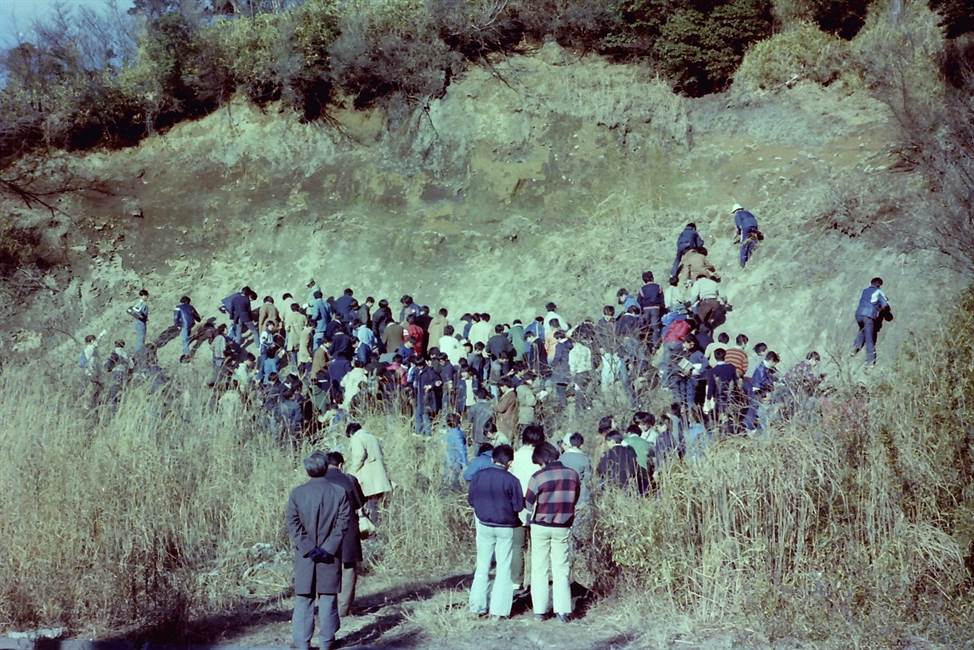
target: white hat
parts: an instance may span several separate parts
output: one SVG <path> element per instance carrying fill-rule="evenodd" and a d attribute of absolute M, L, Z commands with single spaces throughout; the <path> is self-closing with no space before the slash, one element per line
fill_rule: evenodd
<path fill-rule="evenodd" d="M 735 203 L 733 207 L 731 212 L 733 213 L 743 209 L 743 206 L 738 203 Z"/>

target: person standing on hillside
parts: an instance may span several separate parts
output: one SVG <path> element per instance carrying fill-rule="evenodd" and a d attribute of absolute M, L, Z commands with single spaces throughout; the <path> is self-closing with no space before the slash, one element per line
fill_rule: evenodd
<path fill-rule="evenodd" d="M 688 286 L 701 275 L 709 277 L 716 274 L 716 268 L 711 262 L 707 256 L 709 251 L 703 247 L 699 247 L 687 251 L 681 259 L 678 269 L 678 277 L 684 284 L 684 286 Z"/>
<path fill-rule="evenodd" d="M 634 488 L 638 494 L 644 495 L 652 488 L 652 473 L 639 466 L 636 452 L 630 447 L 623 444 L 624 437 L 618 430 L 612 429 L 606 434 L 605 439 L 610 446 L 599 461 L 596 470 L 596 476 L 604 483 L 612 484 L 622 489 Z"/>
<path fill-rule="evenodd" d="M 286 510 L 287 527 L 294 549 L 294 611 L 292 621 L 292 639 L 294 648 L 309 650 L 314 630 L 314 611 L 317 600 L 319 623 L 320 649 L 325 650 L 332 648 L 340 623 L 337 596 L 341 589 L 341 572 L 340 549 L 352 515 L 345 489 L 325 478 L 328 468 L 328 459 L 324 453 L 316 450 L 303 461 L 309 481 L 291 491 Z"/>
<path fill-rule="evenodd" d="M 672 268 L 670 276 L 677 277 L 680 264 L 684 254 L 693 249 L 703 248 L 705 244 L 703 239 L 697 231 L 697 227 L 695 223 L 689 222 L 678 237 L 676 247 L 676 256 Z"/>
<path fill-rule="evenodd" d="M 532 475 L 543 467 L 532 459 L 536 446 L 545 442 L 546 437 L 543 428 L 537 425 L 528 425 L 522 433 L 520 448 L 515 451 L 510 471 L 519 481 L 523 493 L 527 493 L 529 483 Z M 521 586 L 529 584 L 530 570 L 530 565 L 525 563 L 525 551 L 529 544 L 528 533 L 528 512 L 522 511 L 520 515 L 522 525 L 514 530 L 514 541 L 512 567 L 512 576 L 515 592 L 519 590 Z"/>
<path fill-rule="evenodd" d="M 265 296 L 261 306 L 258 311 L 258 331 L 264 332 L 268 322 L 274 322 L 278 330 L 283 324 L 282 318 L 279 311 L 275 305 L 273 297 L 269 296 Z"/>
<path fill-rule="evenodd" d="M 735 204 L 732 209 L 732 214 L 734 215 L 737 238 L 741 245 L 739 255 L 739 260 L 741 268 L 745 268 L 759 238 L 759 232 L 757 219 L 752 213 L 746 210 L 739 204 Z"/>
<path fill-rule="evenodd" d="M 366 431 L 356 422 L 349 422 L 346 426 L 346 435 L 349 439 L 349 459 L 348 472 L 358 479 L 366 500 L 363 510 L 373 523 L 378 524 L 379 514 L 379 502 L 384 495 L 393 489 L 388 477 L 380 444 L 377 437 Z"/>
<path fill-rule="evenodd" d="M 314 300 L 311 305 L 308 316 L 309 320 L 313 321 L 315 326 L 314 334 L 312 342 L 312 352 L 316 351 L 323 343 L 330 323 L 332 319 L 330 310 L 327 304 L 323 298 L 323 294 L 319 289 L 314 292 L 313 296 Z"/>
<path fill-rule="evenodd" d="M 201 322 L 201 317 L 197 310 L 192 306 L 190 297 L 186 296 L 182 296 L 179 303 L 174 310 L 173 318 L 174 324 L 180 328 L 182 347 L 182 354 L 180 358 L 180 362 L 188 362 L 190 349 L 190 336 L 193 326 L 197 323 Z"/>
<path fill-rule="evenodd" d="M 147 324 L 149 316 L 149 307 L 147 302 L 149 297 L 149 292 L 145 289 L 141 289 L 138 294 L 138 298 L 136 302 L 127 309 L 127 313 L 135 320 L 135 340 L 134 352 L 137 354 L 144 350 L 147 333 Z"/>
<path fill-rule="evenodd" d="M 650 271 L 644 271 L 642 275 L 643 285 L 640 290 L 637 300 L 641 309 L 643 319 L 650 332 L 650 345 L 652 350 L 656 350 L 660 346 L 661 330 L 661 324 L 660 319 L 665 306 L 664 294 L 659 284 L 654 281 L 654 274 Z"/>
<path fill-rule="evenodd" d="M 259 341 L 259 333 L 253 319 L 251 301 L 257 299 L 257 294 L 248 286 L 244 286 L 240 291 L 224 299 L 223 305 L 230 318 L 232 324 L 231 337 L 238 345 L 242 345 L 245 328 L 251 333 L 252 343 L 256 346 Z"/>
<path fill-rule="evenodd" d="M 363 559 L 359 521 L 359 511 L 366 502 L 360 485 L 355 477 L 342 471 L 345 461 L 341 453 L 333 451 L 326 454 L 329 466 L 325 478 L 330 482 L 344 489 L 350 510 L 349 523 L 342 540 L 340 559 L 342 564 L 341 589 L 338 598 L 338 613 L 340 617 L 348 616 L 354 598 L 357 579 L 356 567 Z"/>
<path fill-rule="evenodd" d="M 474 508 L 476 520 L 476 546 L 477 550 L 476 567 L 469 597 L 469 611 L 479 617 L 487 614 L 496 619 L 506 618 L 510 616 L 513 599 L 513 585 L 511 579 L 511 568 L 513 553 L 514 529 L 522 524 L 519 515 L 524 508 L 524 495 L 520 484 L 516 477 L 508 471 L 513 459 L 513 449 L 505 444 L 494 448 L 492 452 L 492 465 L 476 472 L 471 478 L 467 502 Z M 495 579 L 488 595 L 489 573 L 492 559 L 496 562 Z"/>
<path fill-rule="evenodd" d="M 575 507 L 580 495 L 581 484 L 578 472 L 560 463 L 558 450 L 550 443 L 544 442 L 534 447 L 532 461 L 543 468 L 531 475 L 525 497 L 525 504 L 532 512 L 529 521 L 531 528 L 531 601 L 536 620 L 543 620 L 551 610 L 549 601 L 553 601 L 553 609 L 559 622 L 567 623 L 572 612 L 572 604 L 570 584 L 570 531 L 575 517 Z M 552 583 L 549 590 L 549 575 Z"/>
<path fill-rule="evenodd" d="M 880 277 L 874 277 L 871 281 L 869 286 L 861 292 L 855 315 L 856 320 L 859 330 L 853 344 L 853 355 L 857 354 L 865 345 L 866 351 L 866 363 L 871 365 L 876 363 L 876 345 L 881 319 L 892 320 L 892 311 L 888 300 L 882 289 L 883 281 Z"/>
<path fill-rule="evenodd" d="M 774 390 L 777 373 L 776 367 L 780 359 L 774 351 L 768 351 L 754 370 L 750 383 L 749 405 L 746 413 L 744 426 L 750 432 L 764 428 L 766 417 L 763 406 Z"/>

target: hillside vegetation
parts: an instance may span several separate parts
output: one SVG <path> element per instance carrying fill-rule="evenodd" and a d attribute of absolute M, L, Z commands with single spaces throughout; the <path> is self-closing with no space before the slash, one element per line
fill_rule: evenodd
<path fill-rule="evenodd" d="M 186 293 L 207 320 L 223 297 L 247 283 L 264 296 L 301 291 L 311 276 L 328 289 L 393 299 L 407 292 L 434 309 L 490 311 L 498 322 L 531 318 L 551 299 L 570 321 L 596 315 L 645 270 L 667 276 L 678 231 L 696 221 L 734 308 L 724 330 L 771 344 L 787 368 L 813 349 L 821 351 L 832 397 L 822 411 L 756 439 L 722 441 L 699 463 L 674 463 L 661 472 L 659 496 L 634 505 L 629 495 L 602 493 L 588 561 L 607 609 L 633 612 L 632 629 L 664 617 L 741 630 L 742 637 L 864 647 L 902 647 L 921 637 L 953 647 L 970 641 L 972 533 L 972 299 L 968 293 L 974 256 L 974 103 L 970 20 L 964 2 L 698 1 L 494 0 L 233 2 L 241 14 L 216 16 L 191 3 L 141 0 L 133 32 L 106 32 L 112 57 L 75 56 L 81 37 L 20 47 L 4 59 L 11 80 L 0 93 L 1 299 L 16 306 L 0 328 L 0 627 L 57 624 L 171 633 L 188 622 L 286 594 L 288 575 L 264 560 L 287 547 L 280 512 L 304 452 L 342 443 L 338 436 L 277 445 L 245 414 L 215 410 L 202 386 L 211 369 L 205 346 L 186 364 L 166 336 L 171 305 Z M 383 439 L 397 488 L 369 564 L 379 576 L 467 567 L 474 544 L 463 494 L 439 494 L 440 448 L 425 450 L 399 419 L 370 415 L 365 424 Z M 132 338 L 124 308 L 142 286 L 153 292 L 149 334 L 174 382 L 161 394 L 133 386 L 114 415 L 82 410 L 74 371 L 83 335 L 107 329 L 109 338 Z M 877 368 L 865 376 L 849 359 L 858 292 L 880 274 L 897 316 L 881 334 Z M 465 619 L 459 590 L 424 614 L 437 643 L 461 649 L 490 635 L 490 624 Z M 766 238 L 745 272 L 737 267 L 730 207 L 739 201 L 756 214 Z M 654 643 L 650 632 L 628 638 L 636 648 Z M 574 422 L 592 444 L 594 422 Z"/>

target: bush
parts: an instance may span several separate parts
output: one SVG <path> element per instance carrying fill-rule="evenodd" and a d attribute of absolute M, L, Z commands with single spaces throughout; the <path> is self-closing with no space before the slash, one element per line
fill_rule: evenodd
<path fill-rule="evenodd" d="M 418 0 L 388 0 L 384 2 L 350 2 L 346 7 L 339 24 L 340 34 L 329 49 L 333 78 L 343 91 L 353 96 L 357 107 L 367 106 L 377 99 L 391 95 L 411 101 L 443 93 L 455 69 L 460 63 L 460 54 L 451 51 L 442 40 L 423 3 Z"/>
<path fill-rule="evenodd" d="M 623 29 L 622 3 L 618 0 L 523 0 L 515 5 L 516 16 L 527 34 L 537 39 L 554 38 L 560 45 L 585 50 L 601 50 L 604 46 L 603 40 Z"/>
<path fill-rule="evenodd" d="M 629 0 L 622 6 L 627 25 L 621 38 L 632 52 L 652 56 L 679 91 L 694 97 L 725 89 L 749 45 L 770 35 L 773 23 L 770 0 L 735 0 L 707 2 L 691 2 L 687 0 Z"/>
<path fill-rule="evenodd" d="M 850 48 L 846 42 L 836 37 L 826 34 L 813 25 L 803 22 L 794 27 L 756 44 L 748 50 L 734 76 L 733 86 L 735 91 L 767 90 L 781 87 L 793 79 L 807 80 L 824 85 L 830 84 L 849 68 Z"/>

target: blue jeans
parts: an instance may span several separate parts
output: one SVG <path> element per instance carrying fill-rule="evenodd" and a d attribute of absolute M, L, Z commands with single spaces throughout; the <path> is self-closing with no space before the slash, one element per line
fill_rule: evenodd
<path fill-rule="evenodd" d="M 138 320 L 135 320 L 135 337 L 136 337 L 134 350 L 136 353 L 144 351 L 147 333 L 147 322 Z"/>
<path fill-rule="evenodd" d="M 866 350 L 866 362 L 874 365 L 876 361 L 876 352 L 875 348 L 876 338 L 876 320 L 872 318 L 864 316 L 857 316 L 856 319 L 859 329 L 853 345 L 853 353 L 857 353 L 865 344 Z"/>
<path fill-rule="evenodd" d="M 651 346 L 654 351 L 659 347 L 661 339 L 661 334 L 660 307 L 648 307 L 643 309 L 643 317 L 649 328 L 651 333 Z"/>
<path fill-rule="evenodd" d="M 757 244 L 755 240 L 750 238 L 750 233 L 745 233 L 742 237 L 742 241 L 739 255 L 741 268 L 744 268 L 749 260 Z"/>
<path fill-rule="evenodd" d="M 190 349 L 190 337 L 191 327 L 184 324 L 181 329 L 182 351 L 182 355 L 185 357 L 189 355 Z"/>
<path fill-rule="evenodd" d="M 476 613 L 488 613 L 493 616 L 506 617 L 510 615 L 513 598 L 512 568 L 514 528 L 486 526 L 478 520 L 476 524 L 476 567 L 469 597 L 469 611 Z M 489 572 L 492 558 L 496 561 L 495 576 L 492 589 L 489 589 Z M 489 610 L 488 607 L 488 590 L 489 594 Z"/>
<path fill-rule="evenodd" d="M 251 333 L 252 341 L 255 345 L 259 343 L 259 334 L 256 326 L 252 320 L 249 320 L 243 323 L 234 323 L 231 329 L 231 337 L 238 345 L 242 345 L 243 334 L 244 329 L 246 329 Z"/>
<path fill-rule="evenodd" d="M 419 398 L 416 400 L 415 419 L 415 429 L 417 433 L 428 436 L 432 436 L 432 423 L 427 401 L 432 399 L 432 395 L 425 398 Z"/>

